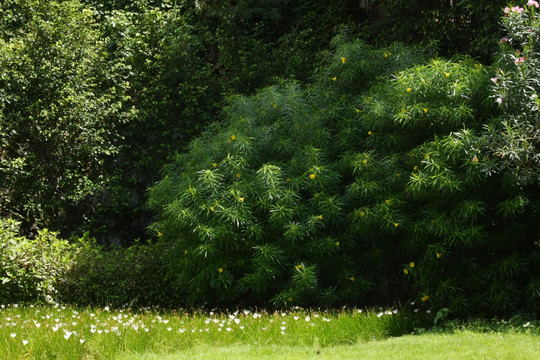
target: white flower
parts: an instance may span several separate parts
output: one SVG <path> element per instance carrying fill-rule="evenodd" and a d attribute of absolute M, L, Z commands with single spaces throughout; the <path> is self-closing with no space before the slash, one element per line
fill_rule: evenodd
<path fill-rule="evenodd" d="M 306 322 L 309 322 L 311 320 L 310 316 L 306 316 L 305 319 Z"/>
<path fill-rule="evenodd" d="M 23 345 L 27 345 L 29 341 L 27 340 L 22 340 Z"/>
<path fill-rule="evenodd" d="M 67 330 L 64 330 L 64 337 L 67 341 L 71 336 L 72 334 L 73 333 Z"/>
<path fill-rule="evenodd" d="M 172 330 L 172 327 L 167 327 L 167 330 L 170 331 Z"/>
<path fill-rule="evenodd" d="M 82 345 L 85 341 L 84 339 L 80 339 L 79 341 Z"/>
<path fill-rule="evenodd" d="M 17 334 L 16 333 L 12 333 L 9 335 L 13 338 L 15 338 Z"/>

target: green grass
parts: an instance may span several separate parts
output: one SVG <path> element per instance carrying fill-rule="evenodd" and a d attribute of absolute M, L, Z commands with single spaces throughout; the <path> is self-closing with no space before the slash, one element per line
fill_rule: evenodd
<path fill-rule="evenodd" d="M 304 346 L 244 345 L 221 347 L 196 346 L 177 353 L 166 355 L 162 354 L 126 355 L 117 356 L 116 360 L 175 360 L 188 359 L 192 360 L 213 359 L 225 360 L 230 359 L 273 359 L 277 360 L 298 359 L 338 359 L 342 360 L 375 359 L 423 359 L 437 360 L 448 359 L 536 359 L 540 358 L 540 338 L 536 335 L 517 333 L 500 334 L 494 333 L 489 334 L 467 331 L 450 334 L 437 334 L 411 335 L 367 342 L 347 346 L 343 345 L 324 348 Z"/>
<path fill-rule="evenodd" d="M 176 311 L 162 312 L 151 309 L 134 310 L 124 309 L 118 310 L 64 307 L 24 307 L 9 306 L 0 309 L 0 359 L 243 359 L 247 358 L 278 359 L 316 358 L 321 359 L 402 359 L 429 358 L 434 359 L 467 358 L 487 359 L 492 358 L 525 359 L 540 358 L 540 329 L 537 324 L 516 319 L 512 322 L 470 323 L 465 326 L 454 324 L 436 333 L 413 327 L 421 325 L 418 319 L 432 315 L 411 314 L 395 310 L 371 311 L 352 309 L 337 311 L 311 311 L 300 309 L 292 311 L 268 313 L 263 311 L 244 310 L 222 313 L 199 311 Z M 408 334 L 414 331 L 417 335 L 396 336 Z"/>

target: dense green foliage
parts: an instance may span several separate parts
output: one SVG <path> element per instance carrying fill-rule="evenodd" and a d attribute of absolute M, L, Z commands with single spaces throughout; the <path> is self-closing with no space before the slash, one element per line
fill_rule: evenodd
<path fill-rule="evenodd" d="M 176 290 L 191 301 L 212 300 L 218 302 L 270 302 L 277 306 L 326 304 L 333 305 L 345 302 L 395 301 L 397 292 L 407 295 L 406 279 L 410 279 L 416 298 L 438 307 L 448 306 L 454 312 L 537 310 L 538 283 L 537 214 L 538 199 L 534 191 L 527 191 L 503 169 L 494 174 L 492 165 L 493 149 L 480 145 L 491 142 L 492 116 L 498 114 L 497 103 L 490 99 L 490 70 L 468 59 L 426 61 L 401 48 L 374 50 L 360 42 L 337 42 L 334 59 L 320 74 L 318 81 L 307 89 L 293 83 L 268 88 L 251 97 L 233 98 L 225 111 L 227 122 L 213 127 L 191 144 L 190 150 L 167 168 L 165 179 L 151 190 L 150 203 L 161 219 L 152 227 L 172 249 L 169 272 Z M 505 110 L 502 117 L 515 116 Z"/>
<path fill-rule="evenodd" d="M 373 11 L 377 12 L 379 16 L 371 19 L 365 26 L 369 40 L 377 44 L 387 44 L 393 41 L 400 41 L 410 44 L 415 44 L 421 41 L 425 43 L 434 43 L 439 47 L 441 55 L 451 56 L 457 53 L 467 54 L 486 62 L 493 62 L 497 47 L 497 42 L 502 34 L 501 28 L 495 19 L 500 19 L 501 9 L 507 4 L 507 0 L 478 1 L 474 0 L 444 0 L 440 1 L 422 0 L 375 0 Z"/>
<path fill-rule="evenodd" d="M 19 229 L 19 224 L 11 220 L 6 221 L 0 220 L 0 298 L 3 303 L 44 301 L 49 302 L 57 298 L 58 289 L 57 284 L 69 269 L 74 259 L 75 247 L 65 240 L 58 239 L 56 235 L 45 230 L 40 231 L 36 239 L 30 240 L 17 236 Z"/>
<path fill-rule="evenodd" d="M 540 110 L 538 11 L 536 1 L 505 9 L 501 28 L 486 19 L 501 10 L 502 3 L 402 1 L 374 2 L 371 7 L 360 7 L 357 1 L 337 2 L 252 0 L 226 1 L 66 1 L 6 0 L 0 6 L 0 216 L 21 220 L 2 222 L 0 299 L 105 303 L 176 304 L 209 302 L 221 305 L 334 306 L 345 304 L 384 304 L 413 298 L 425 307 L 448 308 L 452 313 L 537 311 L 540 294 L 538 114 Z M 100 244 L 86 236 L 65 241 L 43 229 L 45 225 L 66 238 L 90 230 Z M 492 67 L 466 55 L 441 58 L 440 54 L 469 53 L 485 61 L 497 58 Z M 150 223 L 149 243 L 135 241 Z M 34 240 L 18 237 L 16 231 L 34 236 Z M 389 43 L 397 39 L 422 46 Z M 152 184 L 147 207 L 144 193 Z M 127 248 L 113 247 L 111 243 L 133 245 Z"/>
<path fill-rule="evenodd" d="M 120 145 L 118 127 L 133 118 L 133 111 L 125 106 L 127 85 L 122 78 L 124 70 L 105 63 L 104 42 L 101 38 L 92 12 L 73 1 L 64 3 L 12 0 L 1 3 L 2 25 L 0 32 L 0 158 L 0 213 L 24 219 L 28 228 L 36 222 L 55 229 L 73 231 L 103 203 L 101 193 L 107 186 L 108 179 L 104 175 L 104 162 L 118 152 Z"/>

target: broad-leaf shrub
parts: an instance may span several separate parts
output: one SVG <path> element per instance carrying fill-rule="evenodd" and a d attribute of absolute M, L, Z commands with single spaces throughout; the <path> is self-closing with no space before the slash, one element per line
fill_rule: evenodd
<path fill-rule="evenodd" d="M 10 219 L 0 219 L 0 303 L 20 303 L 55 302 L 74 303 L 82 306 L 89 305 L 114 305 L 119 306 L 127 304 L 148 305 L 169 305 L 180 302 L 170 290 L 164 271 L 163 259 L 167 249 L 160 245 L 148 244 L 136 244 L 128 248 L 105 249 L 86 235 L 78 239 L 65 240 L 58 238 L 58 234 L 40 229 L 35 239 L 18 236 L 20 223 Z"/>
<path fill-rule="evenodd" d="M 31 240 L 18 236 L 20 223 L 10 219 L 0 219 L 0 303 L 12 303 L 41 301 L 50 302 L 58 298 L 58 280 L 64 276 L 73 263 L 76 253 L 76 246 L 72 245 L 67 241 L 57 238 L 57 234 L 45 230 L 39 231 L 35 239 Z"/>
<path fill-rule="evenodd" d="M 112 305 L 116 306 L 133 305 L 145 306 L 168 305 L 179 303 L 179 301 L 172 292 L 165 276 L 163 260 L 166 250 L 162 246 L 136 243 L 126 249 L 122 248 L 106 249 L 96 244 L 95 240 L 82 239 L 77 245 L 77 256 L 71 267 L 58 281 L 58 301 L 83 305 Z"/>

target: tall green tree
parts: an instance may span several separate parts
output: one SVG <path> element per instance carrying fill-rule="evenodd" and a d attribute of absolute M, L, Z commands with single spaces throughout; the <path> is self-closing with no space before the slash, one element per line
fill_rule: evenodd
<path fill-rule="evenodd" d="M 135 111 L 126 106 L 128 86 L 125 81 L 126 68 L 111 66 L 106 61 L 106 40 L 101 37 L 92 11 L 77 1 L 57 1 L 7 0 L 0 5 L 0 66 L 3 70 L 0 74 L 0 211 L 3 216 L 10 216 L 24 220 L 27 228 L 33 225 L 48 226 L 69 233 L 76 230 L 90 218 L 99 204 L 103 202 L 109 179 L 104 172 L 105 163 L 113 157 L 121 146 L 119 126 L 133 119 Z"/>

